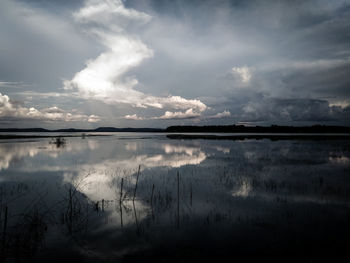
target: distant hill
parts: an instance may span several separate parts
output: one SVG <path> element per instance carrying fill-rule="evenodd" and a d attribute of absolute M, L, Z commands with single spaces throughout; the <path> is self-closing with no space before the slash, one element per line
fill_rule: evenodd
<path fill-rule="evenodd" d="M 26 128 L 20 129 L 16 128 L 0 129 L 0 132 L 14 133 L 25 132 L 36 133 L 47 132 L 45 133 L 54 132 L 62 132 L 73 133 L 78 132 L 82 133 L 91 132 L 156 132 L 179 133 L 350 133 L 350 127 L 342 126 L 328 126 L 324 125 L 302 126 L 280 126 L 276 125 L 268 126 L 255 126 L 251 127 L 240 125 L 221 125 L 217 126 L 171 126 L 165 129 L 153 128 L 125 128 L 105 127 L 101 127 L 94 129 L 73 129 L 75 128 L 50 130 L 42 128 Z"/>
<path fill-rule="evenodd" d="M 100 127 L 92 131 L 97 132 L 164 132 L 164 129 L 156 128 L 123 128 L 105 127 Z"/>
<path fill-rule="evenodd" d="M 276 125 L 268 126 L 254 126 L 250 127 L 241 125 L 226 125 L 224 126 L 171 126 L 166 128 L 165 132 L 174 133 L 174 132 L 179 133 L 350 133 L 350 127 L 340 126 L 327 126 L 323 125 L 305 126 L 280 126 Z"/>
<path fill-rule="evenodd" d="M 18 128 L 14 128 L 0 129 L 0 132 L 7 132 L 11 133 L 24 132 L 36 133 L 45 132 L 67 132 L 71 133 L 78 132 L 164 132 L 164 129 L 152 128 L 125 128 L 105 127 L 98 127 L 100 128 L 92 129 L 76 129 L 72 128 L 66 129 L 62 129 L 50 130 L 42 128 L 24 128 L 20 129 Z"/>
<path fill-rule="evenodd" d="M 49 130 L 42 128 L 27 128 L 23 129 L 15 128 L 6 128 L 4 129 L 0 129 L 0 132 L 50 132 Z"/>

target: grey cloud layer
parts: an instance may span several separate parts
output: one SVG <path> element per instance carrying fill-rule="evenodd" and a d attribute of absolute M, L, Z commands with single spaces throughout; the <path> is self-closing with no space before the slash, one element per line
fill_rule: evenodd
<path fill-rule="evenodd" d="M 28 92 L 74 92 L 87 102 L 80 105 L 82 111 L 91 110 L 93 115 L 116 116 L 105 125 L 127 125 L 131 122 L 136 126 L 162 126 L 175 123 L 186 124 L 202 122 L 206 124 L 222 124 L 245 121 L 264 123 L 305 124 L 321 123 L 350 124 L 348 110 L 350 103 L 350 0 L 327 1 L 323 0 L 291 1 L 187 1 L 183 0 L 165 1 L 152 0 L 138 1 L 80 1 L 72 2 L 48 1 L 42 5 L 39 0 L 17 2 L 4 0 L 3 10 L 10 9 L 12 17 L 4 13 L 0 21 L 6 20 L 7 29 L 0 28 L 1 33 L 9 37 L 12 28 L 24 39 L 30 37 L 24 33 L 22 21 L 47 21 L 47 26 L 40 29 L 32 43 L 28 42 L 25 50 L 30 50 L 39 45 L 43 53 L 61 54 L 61 43 L 68 42 L 64 49 L 71 55 L 63 59 L 50 55 L 51 62 L 25 54 L 16 55 L 12 51 L 12 58 L 20 62 L 23 55 L 30 63 L 38 64 L 40 74 L 19 63 L 14 64 L 5 51 L 13 44 L 10 37 L 0 40 L 0 88 L 5 88 L 3 83 L 34 83 L 34 86 L 20 87 Z M 7 87 L 5 93 L 19 101 L 18 89 Z M 15 19 L 19 10 L 26 10 L 27 18 Z M 72 108 L 72 102 L 67 102 L 64 108 Z M 66 79 L 64 86 L 66 90 L 62 91 L 62 79 Z M 109 106 L 97 107 L 101 101 Z M 47 39 L 56 39 L 57 45 Z M 27 79 L 26 75 L 36 76 Z"/>

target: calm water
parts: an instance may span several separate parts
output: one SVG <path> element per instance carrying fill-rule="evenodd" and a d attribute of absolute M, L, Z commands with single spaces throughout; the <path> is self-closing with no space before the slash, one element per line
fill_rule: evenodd
<path fill-rule="evenodd" d="M 184 262 L 221 260 L 228 256 L 232 261 L 257 259 L 275 261 L 299 261 L 304 262 L 333 261 L 347 254 L 350 235 L 350 141 L 281 141 L 259 140 L 231 141 L 191 140 L 170 140 L 163 134 L 151 134 L 121 133 L 103 137 L 69 138 L 62 144 L 50 143 L 51 139 L 0 140 L 0 260 L 11 262 L 23 261 L 44 262 L 64 261 L 87 262 Z"/>

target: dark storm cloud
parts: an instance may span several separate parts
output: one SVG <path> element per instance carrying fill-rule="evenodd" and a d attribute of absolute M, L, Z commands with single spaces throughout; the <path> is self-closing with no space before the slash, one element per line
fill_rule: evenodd
<path fill-rule="evenodd" d="M 338 106 L 330 106 L 328 102 L 329 101 L 312 99 L 290 99 L 271 98 L 258 101 L 252 101 L 245 105 L 240 113 L 244 120 L 244 121 L 255 122 L 282 122 L 286 123 L 301 122 L 334 122 L 343 121 L 349 123 L 347 120 L 348 114 L 346 114 L 345 110 Z"/>
<path fill-rule="evenodd" d="M 350 98 L 350 60 L 338 64 L 323 68 L 319 68 L 301 69 L 293 71 L 293 70 L 287 73 L 282 77 L 282 81 L 286 84 L 286 86 L 293 90 L 299 94 L 303 94 L 311 93 L 318 94 L 321 96 L 330 96 L 334 95 L 346 98 Z"/>
<path fill-rule="evenodd" d="M 180 21 L 180 25 L 186 24 L 185 30 L 178 32 L 182 37 L 182 43 L 190 42 L 184 55 L 184 61 L 188 57 L 193 59 L 181 66 L 175 64 L 182 58 L 181 54 L 176 53 L 176 60 L 172 60 L 171 67 L 164 64 L 164 60 L 154 61 L 149 61 L 148 69 L 167 67 L 172 74 L 167 77 L 168 82 L 161 77 L 159 85 L 167 85 L 171 87 L 174 82 L 171 75 L 184 78 L 182 87 L 175 87 L 180 91 L 191 86 L 192 91 L 200 89 L 203 96 L 210 95 L 212 89 L 229 90 L 234 93 L 237 86 L 235 81 L 222 83 L 218 83 L 212 78 L 221 74 L 218 70 L 229 71 L 230 67 L 247 65 L 256 69 L 253 75 L 254 80 L 251 89 L 260 92 L 267 92 L 274 96 L 276 92 L 282 97 L 293 95 L 298 96 L 297 92 L 304 91 L 305 95 L 318 97 L 333 94 L 338 94 L 344 99 L 348 84 L 347 70 L 350 53 L 349 45 L 350 41 L 349 32 L 349 3 L 345 1 L 324 2 L 320 1 L 192 1 L 171 1 L 170 5 L 151 0 L 149 5 L 139 4 L 134 1 L 128 1 L 128 5 L 144 10 L 165 13 L 175 13 L 186 19 Z M 237 51 L 236 39 L 243 42 L 245 47 Z M 206 63 L 196 63 L 195 53 L 199 53 L 198 60 Z M 233 49 L 224 49 L 225 43 L 229 43 Z M 176 20 L 172 20 L 174 29 L 179 27 Z M 216 52 L 217 57 L 208 57 L 212 52 Z M 188 27 L 196 29 L 186 33 Z M 146 76 L 140 73 L 141 77 L 148 81 Z M 138 71 L 148 72 L 144 68 Z M 188 72 L 187 76 L 180 71 Z M 206 49 L 208 46 L 217 48 Z"/>

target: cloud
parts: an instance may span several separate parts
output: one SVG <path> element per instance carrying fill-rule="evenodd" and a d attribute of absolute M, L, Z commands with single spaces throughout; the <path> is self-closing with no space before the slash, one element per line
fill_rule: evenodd
<path fill-rule="evenodd" d="M 53 121 L 59 121 L 82 122 L 96 122 L 100 121 L 100 117 L 95 115 L 90 115 L 90 116 L 83 114 L 73 114 L 65 111 L 57 107 L 52 107 L 46 108 L 39 110 L 33 107 L 28 108 L 12 103 L 10 99 L 7 95 L 2 95 L 0 92 L 0 121 L 5 119 L 20 120 L 30 120 Z"/>
<path fill-rule="evenodd" d="M 91 123 L 99 122 L 101 119 L 99 116 L 95 115 L 90 115 L 89 114 L 88 119 L 87 121 Z"/>
<path fill-rule="evenodd" d="M 136 115 L 138 114 L 135 114 L 131 115 L 126 115 L 125 114 L 124 119 L 131 120 L 142 120 L 145 118 L 139 117 Z"/>
<path fill-rule="evenodd" d="M 11 94 L 19 95 L 19 96 L 27 98 L 32 97 L 43 99 L 62 98 L 70 98 L 75 97 L 73 98 L 78 98 L 78 94 L 74 93 L 64 92 L 65 93 L 53 92 L 39 92 L 30 90 L 26 90 L 26 91 L 15 92 L 11 92 Z"/>
<path fill-rule="evenodd" d="M 250 82 L 252 76 L 251 69 L 249 67 L 245 66 L 243 67 L 233 67 L 231 70 L 231 74 L 235 77 L 239 78 L 239 79 L 242 83 L 246 84 Z"/>
<path fill-rule="evenodd" d="M 105 125 L 128 125 L 130 119 L 141 120 L 136 124 L 157 127 L 167 124 L 167 118 L 174 118 L 172 123 L 190 124 L 195 121 L 204 124 L 223 124 L 227 122 L 258 121 L 277 124 L 309 119 L 309 124 L 316 122 L 347 124 L 345 107 L 350 104 L 350 75 L 349 24 L 350 6 L 347 0 L 335 1 L 328 5 L 324 0 L 263 2 L 253 1 L 196 1 L 166 1 L 160 5 L 158 0 L 137 1 L 107 0 L 50 1 L 26 0 L 3 0 L 0 9 L 0 88 L 5 87 L 1 92 L 35 107 L 43 115 L 45 108 L 56 105 L 63 109 L 77 108 L 81 113 L 94 108 L 94 115 L 104 116 Z M 50 113 L 52 118 L 65 113 Z M 30 89 L 20 83 L 31 83 Z M 225 110 L 231 114 L 222 114 Z M 317 119 L 317 110 L 321 116 Z M 185 113 L 192 108 L 192 113 Z M 71 115 L 79 115 L 76 111 Z M 64 86 L 67 90 L 60 90 Z"/>
<path fill-rule="evenodd" d="M 151 117 L 147 118 L 145 117 L 141 117 L 136 114 L 130 115 L 126 115 L 122 118 L 129 120 L 166 120 L 187 119 L 195 119 L 193 118 L 202 119 L 217 119 L 229 117 L 232 116 L 230 112 L 226 110 L 222 112 L 220 112 L 214 115 L 205 116 L 201 116 L 201 114 L 196 112 L 192 109 L 189 109 L 184 112 L 175 112 L 167 111 L 161 116 Z"/>
<path fill-rule="evenodd" d="M 330 59 L 326 59 L 292 60 L 282 61 L 276 62 L 272 62 L 264 63 L 260 66 L 260 70 L 264 71 L 283 70 L 309 70 L 313 71 L 322 70 L 328 70 L 332 68 L 336 68 L 338 67 L 345 66 L 350 63 L 350 57 L 346 57 L 344 58 Z"/>
<path fill-rule="evenodd" d="M 179 119 L 189 119 L 196 118 L 201 116 L 201 114 L 194 112 L 195 111 L 191 108 L 183 112 L 174 112 L 166 111 L 165 114 L 159 117 L 153 117 L 152 119 L 168 120 Z"/>
<path fill-rule="evenodd" d="M 344 109 L 339 106 L 331 106 L 328 101 L 317 99 L 292 99 L 270 98 L 265 98 L 259 101 L 251 101 L 242 107 L 241 118 L 244 121 L 252 121 L 259 122 L 263 121 L 276 122 L 314 122 L 327 122 L 341 120 L 342 118 L 346 118 Z"/>
<path fill-rule="evenodd" d="M 211 119 L 217 119 L 221 118 L 230 117 L 231 115 L 232 114 L 228 111 L 226 110 L 224 111 L 211 116 L 206 117 L 206 118 Z"/>
<path fill-rule="evenodd" d="M 56 113 L 61 114 L 59 113 L 64 113 L 64 110 L 61 109 L 55 106 L 53 107 L 49 107 L 51 108 L 46 109 L 46 113 L 52 114 Z"/>
<path fill-rule="evenodd" d="M 79 11 L 74 14 L 76 21 L 81 24 L 87 33 L 95 37 L 104 45 L 107 50 L 94 59 L 88 61 L 85 68 L 76 74 L 73 79 L 64 81 L 64 89 L 69 90 L 77 90 L 82 97 L 86 99 L 91 99 L 100 100 L 108 104 L 117 104 L 121 103 L 141 108 L 148 108 L 148 107 L 160 109 L 167 108 L 195 111 L 197 115 L 208 107 L 198 99 L 186 99 L 179 96 L 174 96 L 160 97 L 147 94 L 135 89 L 138 84 L 138 79 L 134 76 L 125 75 L 132 69 L 140 65 L 145 59 L 153 57 L 154 52 L 136 36 L 127 33 L 128 28 L 138 25 L 142 25 L 148 22 L 151 18 L 148 14 L 134 10 L 125 8 L 122 2 L 118 0 L 110 1 L 104 1 L 88 0 L 85 4 Z"/>
<path fill-rule="evenodd" d="M 89 43 L 86 37 L 80 34 L 76 30 L 67 14 L 58 12 L 58 8 L 53 8 L 55 12 L 49 12 L 43 9 L 44 2 L 40 0 L 40 5 L 36 5 L 30 0 L 26 3 L 16 0 L 1 0 L 0 21 L 1 26 L 0 31 L 2 38 L 0 45 L 1 52 L 0 57 L 0 66 L 1 68 L 0 79 L 10 82 L 11 81 L 19 83 L 35 83 L 35 85 L 40 85 L 39 89 L 45 89 L 58 88 L 57 83 L 61 84 L 60 77 L 68 75 L 71 75 L 70 71 L 76 68 L 77 62 L 88 53 L 95 52 L 100 47 L 95 43 Z M 47 1 L 49 6 L 53 7 L 51 1 Z"/>
<path fill-rule="evenodd" d="M 104 1 L 94 0 L 85 0 L 85 6 L 81 8 L 78 12 L 74 13 L 74 16 L 78 21 L 86 23 L 94 23 L 102 25 L 112 29 L 113 31 L 118 32 L 122 32 L 127 25 L 133 22 L 138 22 L 143 23 L 147 22 L 152 18 L 144 12 L 140 12 L 133 9 L 129 9 L 125 8 L 121 0 Z M 111 21 L 115 22 L 112 26 L 110 23 Z"/>
<path fill-rule="evenodd" d="M 20 89 L 21 88 L 25 88 L 32 85 L 28 84 L 27 84 L 23 82 L 12 82 L 4 81 L 0 81 L 0 87 L 5 88 L 16 88 Z"/>

